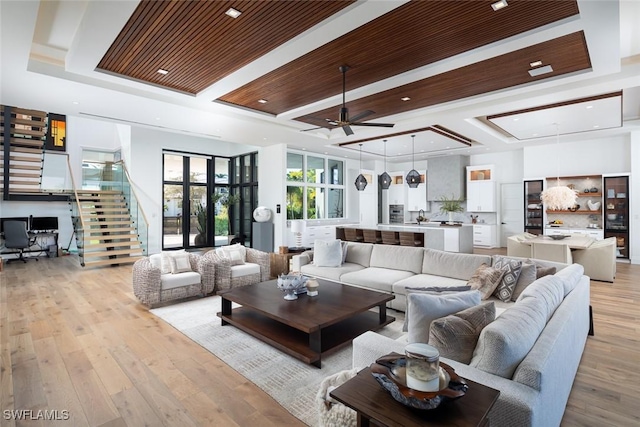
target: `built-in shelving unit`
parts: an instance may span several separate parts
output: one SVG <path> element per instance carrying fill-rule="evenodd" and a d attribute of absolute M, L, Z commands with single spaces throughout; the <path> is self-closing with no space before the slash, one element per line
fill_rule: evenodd
<path fill-rule="evenodd" d="M 546 188 L 550 188 L 559 184 L 576 190 L 578 197 L 576 204 L 573 209 L 563 210 L 545 210 L 546 216 L 546 221 L 548 224 L 554 221 L 562 221 L 562 225 L 573 230 L 578 230 L 582 229 L 591 232 L 599 229 L 601 235 L 603 226 L 602 217 L 603 194 L 602 190 L 603 186 L 602 175 L 587 175 L 585 176 L 576 176 L 550 177 L 546 178 Z"/>
<path fill-rule="evenodd" d="M 525 206 L 524 231 L 532 234 L 539 235 L 543 234 L 544 230 L 543 223 L 543 207 L 541 199 L 541 195 L 543 188 L 543 179 L 533 180 L 524 181 L 524 194 Z"/>
<path fill-rule="evenodd" d="M 629 259 L 629 176 L 608 176 L 603 178 L 604 190 L 605 228 L 604 238 L 612 237 L 616 237 L 617 255 L 618 258 Z"/>

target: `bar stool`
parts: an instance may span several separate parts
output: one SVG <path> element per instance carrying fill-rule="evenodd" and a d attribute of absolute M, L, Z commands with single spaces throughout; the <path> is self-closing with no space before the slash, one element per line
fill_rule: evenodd
<path fill-rule="evenodd" d="M 362 230 L 353 228 L 345 228 L 344 230 L 345 234 L 345 238 L 347 241 L 358 242 L 363 242 L 364 238 L 362 234 Z"/>
<path fill-rule="evenodd" d="M 346 241 L 345 233 L 344 228 L 340 227 L 336 227 L 336 239 Z"/>
<path fill-rule="evenodd" d="M 401 247 L 402 246 L 413 246 L 415 247 L 424 245 L 424 243 L 419 240 L 417 233 L 411 232 L 399 232 L 399 238 Z"/>
<path fill-rule="evenodd" d="M 399 234 L 398 232 L 390 231 L 381 231 L 381 235 L 382 241 L 383 244 L 394 245 L 400 245 Z"/>
<path fill-rule="evenodd" d="M 367 243 L 373 243 L 377 244 L 382 243 L 382 237 L 380 233 L 380 231 L 376 230 L 364 229 L 363 232 L 364 242 Z"/>

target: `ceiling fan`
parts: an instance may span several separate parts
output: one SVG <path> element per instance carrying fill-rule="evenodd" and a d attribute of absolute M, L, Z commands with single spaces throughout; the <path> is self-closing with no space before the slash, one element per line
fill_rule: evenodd
<path fill-rule="evenodd" d="M 354 133 L 350 126 L 386 127 L 393 127 L 395 124 L 385 123 L 368 123 L 360 122 L 358 121 L 374 113 L 374 111 L 368 110 L 361 112 L 350 119 L 348 109 L 346 106 L 346 73 L 350 67 L 343 65 L 338 68 L 342 74 L 343 85 L 342 96 L 342 107 L 341 107 L 338 120 L 325 119 L 329 124 L 336 127 L 341 127 L 347 136 L 353 135 Z M 303 130 L 308 131 L 322 128 L 324 127 L 317 127 L 315 128 Z"/>

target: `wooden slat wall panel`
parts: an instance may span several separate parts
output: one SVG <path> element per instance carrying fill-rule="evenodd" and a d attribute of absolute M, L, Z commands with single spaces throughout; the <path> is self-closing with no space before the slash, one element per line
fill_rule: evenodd
<path fill-rule="evenodd" d="M 195 94 L 353 3 L 354 0 L 305 1 L 166 1 L 143 0 L 98 65 L 98 69 L 189 93 Z M 241 11 L 242 15 L 236 19 L 231 18 L 223 13 L 231 7 Z M 170 71 L 168 75 L 157 74 L 159 67 Z"/>
<path fill-rule="evenodd" d="M 342 83 L 338 67 L 345 64 L 351 67 L 347 79 L 347 91 L 507 38 L 570 17 L 579 13 L 576 1 L 529 1 L 509 0 L 509 6 L 497 12 L 492 11 L 489 2 L 473 0 L 458 1 L 416 1 L 410 2 L 259 78 L 219 98 L 222 102 L 254 109 L 273 114 L 278 114 L 341 93 Z M 267 104 L 260 104 L 256 101 L 262 98 L 270 100 Z"/>
<path fill-rule="evenodd" d="M 555 39 L 458 69 L 346 103 L 351 115 L 355 115 L 365 110 L 372 110 L 376 113 L 367 116 L 367 121 L 386 116 L 507 88 L 569 73 L 591 69 L 591 64 L 583 32 L 578 32 Z M 335 118 L 338 114 L 338 107 L 334 106 L 296 119 L 314 126 L 332 128 L 323 118 Z M 546 63 L 552 64 L 554 72 L 531 78 L 528 73 L 530 60 L 544 56 Z M 402 96 L 411 96 L 411 102 L 401 102 Z"/>

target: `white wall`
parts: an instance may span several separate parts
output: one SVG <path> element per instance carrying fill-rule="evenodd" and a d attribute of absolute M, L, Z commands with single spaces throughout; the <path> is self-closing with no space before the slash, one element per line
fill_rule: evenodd
<path fill-rule="evenodd" d="M 263 147 L 258 150 L 259 156 L 258 179 L 259 177 L 258 193 L 259 205 L 268 207 L 272 213 L 272 221 L 274 225 L 274 250 L 280 246 L 288 246 L 286 218 L 286 186 L 284 177 L 286 174 L 286 160 L 287 148 L 286 144 L 278 144 L 267 147 Z M 280 213 L 277 213 L 277 206 L 280 205 Z"/>

